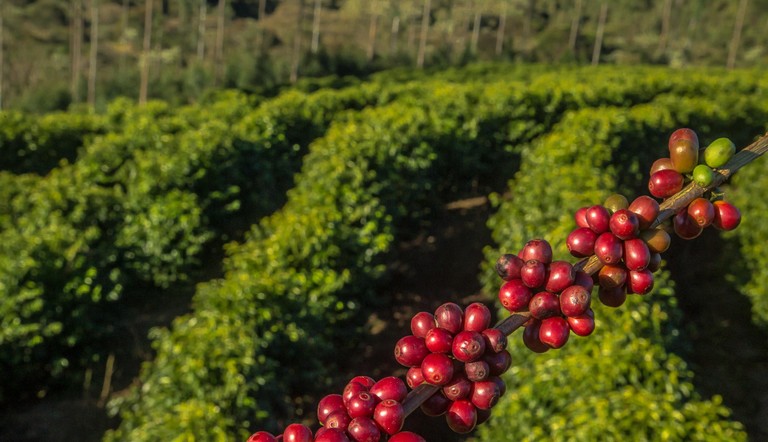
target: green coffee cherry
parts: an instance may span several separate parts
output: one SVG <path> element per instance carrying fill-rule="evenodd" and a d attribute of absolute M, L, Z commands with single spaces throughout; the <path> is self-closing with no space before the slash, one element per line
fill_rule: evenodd
<path fill-rule="evenodd" d="M 700 164 L 695 167 L 692 174 L 693 180 L 696 184 L 702 187 L 706 187 L 710 185 L 714 179 L 714 173 L 712 169 L 708 166 L 704 164 Z"/>
<path fill-rule="evenodd" d="M 705 163 L 712 168 L 717 168 L 721 167 L 727 163 L 735 153 L 735 146 L 733 142 L 727 138 L 719 138 L 715 140 L 705 149 L 704 154 Z"/>

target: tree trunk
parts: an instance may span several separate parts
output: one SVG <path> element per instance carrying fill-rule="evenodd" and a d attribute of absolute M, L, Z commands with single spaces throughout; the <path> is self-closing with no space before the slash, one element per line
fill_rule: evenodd
<path fill-rule="evenodd" d="M 301 39 L 303 19 L 304 9 L 304 0 L 298 0 L 299 5 L 297 15 L 296 28 L 294 33 L 292 61 L 289 80 L 293 84 L 297 82 L 298 78 L 298 74 L 301 56 Z"/>
<path fill-rule="evenodd" d="M 312 34 L 311 49 L 311 54 L 317 54 L 319 50 L 320 23 L 322 8 L 322 0 L 315 0 L 313 16 Z"/>
<path fill-rule="evenodd" d="M 98 53 L 99 27 L 99 0 L 91 0 L 91 37 L 89 59 L 88 91 L 87 96 L 88 105 L 95 108 L 96 94 L 96 84 Z"/>
<path fill-rule="evenodd" d="M 603 38 L 605 24 L 607 16 L 608 8 L 608 3 L 604 2 L 601 6 L 597 30 L 596 37 L 595 45 L 593 51 L 592 60 L 591 64 L 594 66 L 598 65 L 600 56 Z"/>
<path fill-rule="evenodd" d="M 740 43 L 740 40 L 748 4 L 748 0 L 740 0 L 736 21 L 732 38 L 729 47 L 727 63 L 727 67 L 729 70 L 734 68 Z"/>
<path fill-rule="evenodd" d="M 139 104 L 142 105 L 146 104 L 148 93 L 149 70 L 151 46 L 151 37 L 153 17 L 153 11 L 154 7 L 153 0 L 146 0 L 145 5 L 145 17 L 142 54 L 140 58 L 141 67 L 139 97 Z"/>
<path fill-rule="evenodd" d="M 479 30 L 481 22 L 481 14 L 479 10 L 475 10 L 473 22 L 473 25 L 471 39 L 471 54 L 477 54 L 478 45 L 479 37 Z"/>
<path fill-rule="evenodd" d="M 70 90 L 72 102 L 79 102 L 79 98 L 81 74 L 81 52 L 83 36 L 83 21 L 81 0 L 73 0 L 73 16 L 72 39 L 71 64 L 72 65 L 71 86 Z"/>
<path fill-rule="evenodd" d="M 204 61 L 205 51 L 205 37 L 206 31 L 207 9 L 207 5 L 206 0 L 200 0 L 198 15 L 197 49 L 197 57 L 200 62 Z"/>
<path fill-rule="evenodd" d="M 264 27 L 262 26 L 262 22 L 265 18 L 266 14 L 266 0 L 259 0 L 258 7 L 258 29 L 256 46 L 259 54 L 263 51 L 264 31 Z"/>
<path fill-rule="evenodd" d="M 377 12 L 373 11 L 370 18 L 368 39 L 367 58 L 368 61 L 372 61 L 375 56 L 376 38 L 378 30 L 378 19 L 379 17 Z"/>
<path fill-rule="evenodd" d="M 430 21 L 431 7 L 431 0 L 424 0 L 422 17 L 421 24 L 421 29 L 419 47 L 417 58 L 417 66 L 419 69 L 423 68 L 424 64 L 426 49 L 429 26 Z"/>
<path fill-rule="evenodd" d="M 535 13 L 536 5 L 536 0 L 529 0 L 527 9 L 526 13 L 527 17 L 523 24 L 523 40 L 526 48 L 526 52 L 528 52 L 532 46 L 531 42 L 532 36 L 532 24 Z"/>
<path fill-rule="evenodd" d="M 579 28 L 581 20 L 582 12 L 582 0 L 575 0 L 575 10 L 571 25 L 569 40 L 569 49 L 571 53 L 575 56 L 576 52 L 576 43 L 578 38 Z"/>
<path fill-rule="evenodd" d="M 128 4 L 128 0 L 123 0 L 121 5 L 120 32 L 120 39 L 121 43 L 127 43 L 126 34 L 127 36 L 128 17 L 129 11 Z M 119 57 L 118 64 L 118 71 L 121 73 L 125 73 L 126 51 L 122 50 Z"/>
<path fill-rule="evenodd" d="M 3 0 L 0 0 L 0 110 L 4 109 L 3 108 L 3 97 L 4 65 L 4 30 L 3 23 L 4 9 L 4 5 Z"/>
<path fill-rule="evenodd" d="M 665 1 L 662 13 L 661 31 L 659 36 L 659 40 L 658 51 L 661 55 L 666 49 L 670 25 L 671 14 L 672 6 L 672 0 L 665 0 Z"/>
<path fill-rule="evenodd" d="M 496 41 L 495 52 L 497 56 L 501 55 L 503 51 L 504 37 L 505 36 L 507 13 L 507 3 L 503 1 L 501 11 L 499 15 L 499 23 L 496 36 Z"/>
<path fill-rule="evenodd" d="M 223 71 L 224 59 L 223 60 L 224 37 L 225 14 L 226 4 L 226 0 L 219 0 L 217 8 L 217 26 L 216 35 L 215 58 L 215 84 L 217 87 L 220 83 Z"/>
<path fill-rule="evenodd" d="M 399 28 L 400 22 L 400 16 L 395 16 L 392 20 L 391 32 L 390 39 L 390 54 L 395 54 L 398 49 Z"/>

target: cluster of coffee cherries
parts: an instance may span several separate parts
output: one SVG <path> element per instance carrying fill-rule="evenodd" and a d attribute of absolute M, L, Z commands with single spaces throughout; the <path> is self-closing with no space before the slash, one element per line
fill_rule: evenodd
<path fill-rule="evenodd" d="M 507 341 L 506 335 L 498 329 L 490 327 L 491 311 L 482 303 L 472 303 L 464 310 L 456 304 L 451 302 L 440 305 L 434 313 L 418 312 L 411 320 L 411 334 L 400 339 L 395 346 L 394 353 L 397 361 L 404 366 L 409 367 L 406 378 L 409 386 L 415 388 L 424 382 L 441 388 L 421 405 L 421 411 L 430 416 L 445 416 L 449 427 L 455 432 L 466 433 L 490 417 L 490 410 L 507 389 L 499 376 L 511 366 L 511 356 L 506 349 Z"/>
<path fill-rule="evenodd" d="M 575 269 L 569 262 L 553 260 L 552 246 L 544 239 L 535 239 L 527 242 L 517 255 L 511 254 L 501 255 L 496 264 L 496 271 L 505 282 L 501 287 L 498 296 L 503 307 L 512 313 L 528 311 L 532 317 L 525 325 L 523 339 L 527 347 L 536 352 L 544 352 L 551 348 L 559 348 L 565 345 L 571 333 L 581 336 L 589 336 L 594 330 L 595 325 L 593 312 L 591 308 L 591 294 L 594 284 L 592 279 L 585 271 Z"/>
<path fill-rule="evenodd" d="M 648 187 L 652 195 L 661 199 L 668 198 L 681 190 L 683 186 L 692 181 L 702 187 L 706 187 L 713 183 L 715 169 L 722 167 L 735 155 L 735 144 L 727 138 L 718 138 L 701 150 L 697 135 L 692 129 L 682 128 L 677 130 L 670 136 L 668 143 L 670 158 L 660 158 L 653 163 Z M 706 227 L 712 225 L 721 230 L 733 230 L 740 224 L 741 216 L 738 208 L 720 198 L 721 194 L 717 192 L 707 192 L 704 196 L 691 202 L 688 207 L 680 210 L 672 219 L 672 229 L 682 239 L 692 239 L 698 237 Z"/>
<path fill-rule="evenodd" d="M 396 377 L 386 377 L 377 381 L 367 376 L 356 376 L 347 383 L 342 394 L 328 394 L 318 402 L 317 413 L 318 421 L 322 426 L 314 433 L 305 425 L 296 423 L 287 426 L 282 434 L 277 436 L 264 431 L 260 431 L 252 435 L 247 442 L 379 442 L 386 434 L 389 442 L 426 442 L 423 437 L 408 431 L 401 431 L 406 416 L 402 403 L 409 392 L 404 381 Z"/>

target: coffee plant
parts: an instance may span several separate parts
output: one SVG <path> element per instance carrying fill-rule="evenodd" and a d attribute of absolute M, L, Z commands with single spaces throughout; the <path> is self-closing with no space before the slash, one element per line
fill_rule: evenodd
<path fill-rule="evenodd" d="M 400 339 L 393 350 L 397 362 L 408 368 L 406 382 L 392 376 L 378 381 L 366 376 L 357 376 L 349 381 L 341 394 L 326 395 L 318 404 L 317 415 L 321 427 L 314 433 L 304 424 L 291 424 L 278 437 L 260 430 L 248 438 L 248 442 L 287 441 L 342 441 L 375 442 L 382 440 L 425 441 L 423 437 L 407 431 L 401 432 L 406 417 L 418 408 L 431 417 L 445 415 L 447 424 L 454 432 L 467 433 L 489 418 L 491 409 L 507 389 L 500 376 L 510 368 L 513 358 L 507 350 L 507 336 L 523 326 L 522 341 L 532 352 L 541 353 L 564 347 L 572 334 L 589 337 L 595 329 L 595 315 L 591 305 L 595 285 L 600 303 L 613 308 L 621 306 L 629 295 L 646 296 L 654 286 L 654 273 L 660 269 L 662 255 L 670 246 L 672 233 L 685 240 L 695 239 L 709 225 L 726 232 L 735 229 L 741 222 L 740 210 L 725 200 L 719 187 L 737 170 L 768 151 L 768 134 L 736 154 L 734 142 L 720 137 L 701 150 L 697 133 L 684 127 L 673 132 L 668 141 L 669 157 L 656 160 L 651 167 L 648 189 L 655 198 L 640 195 L 630 203 L 624 195 L 610 195 L 603 204 L 580 208 L 574 214 L 576 228 L 567 237 L 567 247 L 572 256 L 583 259 L 575 264 L 553 259 L 553 249 L 545 239 L 530 239 L 517 254 L 505 254 L 497 259 L 495 271 L 504 282 L 499 291 L 499 302 L 511 315 L 494 327 L 490 326 L 491 312 L 483 303 L 473 303 L 465 309 L 449 301 L 433 312 L 418 312 L 411 320 L 411 334 Z"/>

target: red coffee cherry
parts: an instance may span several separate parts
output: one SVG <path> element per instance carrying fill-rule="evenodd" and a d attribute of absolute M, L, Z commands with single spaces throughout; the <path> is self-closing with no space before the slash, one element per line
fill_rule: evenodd
<path fill-rule="evenodd" d="M 374 420 L 385 433 L 392 435 L 398 432 L 402 429 L 406 416 L 402 404 L 398 401 L 392 399 L 388 399 L 381 402 L 375 407 L 374 414 Z"/>
<path fill-rule="evenodd" d="M 265 431 L 258 431 L 250 436 L 246 442 L 276 442 L 277 440 L 275 436 Z"/>
<path fill-rule="evenodd" d="M 357 382 L 363 385 L 367 388 L 370 389 L 375 383 L 376 382 L 372 377 L 368 376 L 364 376 L 360 375 L 362 376 L 356 376 L 351 379 L 350 382 Z"/>
<path fill-rule="evenodd" d="M 529 349 L 537 353 L 543 353 L 549 350 L 551 348 L 540 340 L 540 334 L 541 320 L 535 319 L 525 326 L 523 333 L 523 342 Z"/>
<path fill-rule="evenodd" d="M 408 390 L 405 383 L 400 378 L 392 376 L 385 377 L 376 382 L 370 389 L 370 393 L 376 396 L 382 401 L 392 399 L 400 402 L 407 396 Z"/>
<path fill-rule="evenodd" d="M 599 235 L 595 243 L 595 254 L 603 264 L 616 264 L 623 258 L 623 241 L 608 231 Z"/>
<path fill-rule="evenodd" d="M 630 292 L 642 295 L 649 293 L 652 289 L 654 285 L 654 278 L 651 271 L 647 269 L 636 271 L 630 271 L 628 276 L 627 287 Z"/>
<path fill-rule="evenodd" d="M 684 182 L 684 178 L 682 174 L 672 169 L 666 169 L 655 172 L 651 175 L 648 187 L 651 194 L 658 198 L 667 198 L 677 193 L 682 189 Z"/>
<path fill-rule="evenodd" d="M 475 302 L 466 307 L 464 314 L 464 330 L 471 331 L 481 332 L 489 327 L 491 319 L 491 313 L 489 308 L 484 304 L 479 302 Z"/>
<path fill-rule="evenodd" d="M 503 307 L 512 313 L 526 310 L 533 294 L 530 288 L 525 285 L 521 279 L 513 279 L 502 285 L 499 294 L 499 300 Z"/>
<path fill-rule="evenodd" d="M 627 269 L 637 271 L 645 269 L 648 265 L 650 261 L 650 255 L 651 253 L 643 239 L 639 238 L 635 238 L 624 241 L 624 262 Z"/>
<path fill-rule="evenodd" d="M 542 291 L 533 296 L 529 305 L 529 309 L 532 316 L 537 319 L 544 319 L 560 314 L 560 304 L 557 295 L 547 291 Z"/>
<path fill-rule="evenodd" d="M 435 322 L 434 315 L 428 312 L 419 312 L 413 316 L 410 323 L 410 327 L 413 335 L 420 338 L 425 338 L 428 331 L 433 328 L 436 327 Z"/>
<path fill-rule="evenodd" d="M 497 273 L 503 280 L 508 281 L 514 279 L 519 278 L 520 274 L 520 270 L 524 263 L 522 259 L 515 255 L 511 254 L 504 254 L 498 258 L 495 268 Z"/>
<path fill-rule="evenodd" d="M 549 264 L 552 260 L 553 254 L 551 246 L 545 239 L 534 239 L 529 241 L 528 241 L 520 253 L 519 257 L 524 261 L 536 260 L 545 264 Z"/>
<path fill-rule="evenodd" d="M 325 427 L 332 428 L 336 428 L 341 430 L 346 431 L 352 419 L 345 410 L 341 411 L 341 410 L 332 413 L 326 417 Z"/>
<path fill-rule="evenodd" d="M 351 398 L 350 398 L 346 405 L 349 416 L 353 418 L 364 416 L 372 416 L 375 406 L 379 402 L 377 397 L 367 392 L 361 392 Z"/>
<path fill-rule="evenodd" d="M 314 442 L 351 442 L 347 435 L 345 431 L 335 428 L 320 427 L 315 434 Z"/>
<path fill-rule="evenodd" d="M 571 264 L 565 261 L 552 261 L 549 266 L 549 275 L 545 287 L 546 290 L 553 293 L 558 293 L 573 284 L 575 277 L 575 270 Z"/>
<path fill-rule="evenodd" d="M 606 232 L 609 230 L 610 219 L 611 215 L 607 208 L 601 205 L 594 205 L 587 209 L 585 215 L 588 227 L 598 234 Z"/>
<path fill-rule="evenodd" d="M 465 398 L 470 395 L 472 387 L 472 382 L 463 374 L 456 374 L 453 379 L 442 388 L 443 395 L 447 398 L 452 401 Z"/>
<path fill-rule="evenodd" d="M 313 442 L 314 436 L 312 432 L 309 428 L 301 424 L 295 423 L 287 426 L 283 433 L 283 442 Z"/>
<path fill-rule="evenodd" d="M 473 382 L 479 381 L 487 379 L 490 374 L 490 370 L 489 366 L 487 362 L 483 360 L 478 360 L 471 362 L 467 362 L 464 367 L 466 375 L 469 380 Z"/>
<path fill-rule="evenodd" d="M 428 332 L 425 341 L 426 346 L 429 351 L 433 353 L 450 353 L 452 349 L 452 345 L 454 337 L 450 332 L 442 328 L 434 328 Z"/>
<path fill-rule="evenodd" d="M 628 208 L 628 210 L 636 215 L 639 223 L 639 229 L 642 230 L 648 229 L 655 221 L 658 216 L 660 210 L 659 203 L 653 198 L 646 195 L 637 197 Z"/>
<path fill-rule="evenodd" d="M 486 347 L 486 351 L 491 351 L 495 353 L 501 352 L 505 350 L 507 346 L 508 340 L 506 335 L 498 329 L 494 328 L 488 328 L 481 333 L 485 341 Z"/>
<path fill-rule="evenodd" d="M 588 336 L 595 330 L 594 311 L 590 308 L 583 314 L 578 316 L 568 317 L 567 320 L 569 326 L 574 333 L 579 336 Z"/>
<path fill-rule="evenodd" d="M 570 332 L 570 328 L 567 321 L 563 318 L 558 316 L 542 320 L 541 326 L 539 332 L 539 337 L 542 342 L 553 348 L 560 348 L 566 344 L 568 340 Z"/>
<path fill-rule="evenodd" d="M 458 360 L 464 362 L 470 362 L 479 359 L 485 351 L 485 341 L 480 333 L 473 331 L 462 331 L 454 337 L 452 348 L 452 355 Z"/>
<path fill-rule="evenodd" d="M 738 208 L 723 200 L 714 202 L 715 215 L 713 220 L 713 224 L 717 229 L 727 231 L 735 229 L 741 223 L 741 214 Z"/>
<path fill-rule="evenodd" d="M 346 408 L 349 401 L 360 393 L 369 391 L 367 387 L 360 383 L 355 381 L 350 381 L 345 387 L 342 394 L 343 402 Z"/>
<path fill-rule="evenodd" d="M 427 442 L 424 438 L 415 433 L 407 431 L 403 431 L 394 435 L 389 438 L 389 442 Z"/>
<path fill-rule="evenodd" d="M 688 205 L 687 212 L 690 217 L 695 221 L 698 226 L 705 228 L 712 224 L 715 216 L 715 209 L 712 203 L 708 199 L 702 198 L 697 198 Z"/>
<path fill-rule="evenodd" d="M 610 231 L 620 239 L 625 240 L 635 238 L 639 233 L 639 219 L 635 214 L 627 209 L 622 209 L 615 212 L 611 217 L 609 225 L 610 225 Z"/>
<path fill-rule="evenodd" d="M 347 431 L 353 440 L 360 442 L 379 442 L 381 435 L 380 431 L 374 420 L 369 417 L 357 417 L 352 420 L 349 425 Z"/>
<path fill-rule="evenodd" d="M 474 406 L 479 409 L 487 410 L 493 407 L 497 402 L 501 395 L 498 385 L 493 381 L 487 380 L 485 381 L 481 381 L 475 382 L 472 390 L 471 401 Z"/>
<path fill-rule="evenodd" d="M 347 410 L 342 395 L 336 394 L 329 394 L 322 398 L 318 403 L 317 412 L 318 420 L 321 425 L 325 425 L 325 423 L 327 416 L 336 411 L 343 410 Z"/>
<path fill-rule="evenodd" d="M 569 235 L 566 242 L 567 247 L 572 256 L 579 258 L 589 256 L 594 253 L 594 245 L 598 235 L 589 228 L 580 227 L 572 231 Z"/>
<path fill-rule="evenodd" d="M 467 433 L 473 430 L 477 421 L 477 412 L 476 408 L 471 401 L 464 399 L 460 400 L 454 401 L 449 408 L 446 417 L 447 424 L 454 432 L 461 433 Z"/>
<path fill-rule="evenodd" d="M 547 269 L 543 262 L 536 260 L 530 260 L 525 262 L 525 263 L 521 269 L 521 280 L 526 286 L 535 289 L 544 286 L 547 280 Z"/>
<path fill-rule="evenodd" d="M 416 367 L 412 367 L 408 369 L 406 376 L 406 381 L 409 388 L 413 389 L 420 385 L 424 382 L 424 378 L 420 366 Z"/>
<path fill-rule="evenodd" d="M 589 309 L 591 301 L 591 295 L 589 291 L 580 285 L 572 285 L 563 291 L 560 296 L 560 309 L 563 315 L 570 317 L 582 315 Z"/>
<path fill-rule="evenodd" d="M 586 217 L 586 213 L 589 207 L 580 207 L 574 214 L 574 220 L 577 226 L 581 228 L 590 228 Z"/>
<path fill-rule="evenodd" d="M 408 335 L 400 339 L 395 346 L 394 353 L 397 362 L 407 367 L 419 366 L 426 355 L 430 353 L 426 346 L 424 339 L 412 335 Z"/>
<path fill-rule="evenodd" d="M 446 329 L 454 335 L 462 330 L 464 320 L 463 311 L 460 306 L 451 302 L 443 304 L 437 308 L 434 315 L 437 326 Z"/>
<path fill-rule="evenodd" d="M 454 372 L 454 366 L 452 361 L 447 355 L 438 353 L 431 353 L 424 358 L 421 367 L 425 381 L 433 385 L 441 386 L 447 384 L 452 379 Z"/>
<path fill-rule="evenodd" d="M 688 214 L 686 209 L 681 209 L 673 218 L 673 225 L 674 231 L 680 238 L 688 240 L 696 238 L 701 234 L 703 230 Z"/>

